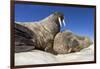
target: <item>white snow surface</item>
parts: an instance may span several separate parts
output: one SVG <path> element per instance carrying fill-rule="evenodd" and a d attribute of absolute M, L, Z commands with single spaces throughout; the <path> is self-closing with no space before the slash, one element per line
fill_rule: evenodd
<path fill-rule="evenodd" d="M 45 52 L 39 50 L 35 50 L 28 52 L 15 53 L 15 65 L 28 65 L 43 64 L 47 64 L 58 63 L 62 63 L 75 62 L 79 62 L 90 61 L 94 61 L 94 44 L 93 44 L 87 48 L 84 49 L 79 52 L 72 53 L 68 54 L 61 54 L 55 55 Z"/>

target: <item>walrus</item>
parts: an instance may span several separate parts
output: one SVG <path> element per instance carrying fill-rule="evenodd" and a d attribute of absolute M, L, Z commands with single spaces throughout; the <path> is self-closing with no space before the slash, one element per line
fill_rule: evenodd
<path fill-rule="evenodd" d="M 14 34 L 15 38 L 15 52 L 17 52 L 17 53 L 22 51 L 26 51 L 33 50 L 35 47 L 36 43 L 34 42 L 35 40 L 36 41 L 35 35 L 33 33 L 33 32 L 26 27 L 22 26 L 23 25 L 17 24 L 15 22 L 14 30 L 15 28 L 15 36 Z M 34 37 L 34 40 L 33 42 L 32 40 L 33 40 L 32 38 Z M 29 35 L 29 33 L 30 33 L 30 34 Z"/>
<path fill-rule="evenodd" d="M 21 52 L 33 49 L 35 48 L 41 50 L 49 52 L 54 53 L 53 46 L 54 39 L 57 33 L 60 32 L 61 25 L 62 27 L 64 24 L 64 17 L 63 13 L 59 12 L 56 12 L 43 19 L 39 21 L 33 22 L 15 22 L 15 24 L 20 26 L 21 27 L 16 26 L 16 29 L 14 30 L 19 31 L 14 34 L 17 34 L 18 37 L 15 38 L 15 41 L 16 43 L 19 42 L 19 45 L 15 44 L 15 48 L 15 52 Z M 18 33 L 20 31 L 17 30 L 20 30 L 23 35 L 24 35 L 22 39 L 22 37 L 23 36 Z M 24 48 L 21 50 L 21 46 L 23 46 L 27 49 L 24 50 Z M 23 41 L 25 42 L 20 42 L 20 40 Z M 28 45 L 31 44 L 31 47 Z M 17 50 L 16 48 L 17 46 L 18 48 Z M 26 46 L 26 47 L 24 46 L 25 44 Z M 29 37 L 31 38 L 26 38 Z M 22 26 L 22 30 L 21 28 Z M 26 32 L 26 36 L 25 34 Z M 18 50 L 19 48 L 20 50 Z"/>
<path fill-rule="evenodd" d="M 65 54 L 73 52 L 77 52 L 91 45 L 92 43 L 92 42 L 89 38 L 80 36 L 73 33 L 69 31 L 62 31 L 64 32 L 59 32 L 55 37 L 54 42 L 53 49 L 56 53 L 57 54 Z"/>

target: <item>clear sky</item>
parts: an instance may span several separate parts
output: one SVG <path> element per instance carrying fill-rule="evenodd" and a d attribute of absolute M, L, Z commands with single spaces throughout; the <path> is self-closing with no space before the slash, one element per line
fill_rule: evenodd
<path fill-rule="evenodd" d="M 32 5 L 28 4 L 15 4 L 15 21 L 20 22 L 29 22 L 38 21 L 48 16 L 54 12 L 61 12 L 63 13 L 65 18 L 66 26 L 61 29 L 62 31 L 67 29 L 70 30 L 75 33 L 83 36 L 88 36 L 92 38 L 93 40 L 94 36 L 93 38 L 94 34 L 94 15 L 95 9 L 93 8 L 87 8 L 77 7 L 73 7 L 65 6 L 67 7 L 63 6 L 52 6 L 40 5 L 36 5 L 32 4 L 34 5 L 30 4 Z"/>

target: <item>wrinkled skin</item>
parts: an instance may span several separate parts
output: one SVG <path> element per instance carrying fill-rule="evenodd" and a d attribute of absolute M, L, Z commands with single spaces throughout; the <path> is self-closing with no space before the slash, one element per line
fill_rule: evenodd
<path fill-rule="evenodd" d="M 32 37 L 34 36 L 34 41 L 36 41 L 36 39 L 34 35 L 33 36 L 32 31 L 21 25 L 17 24 L 16 23 L 14 29 L 15 27 L 15 52 L 18 52 L 16 53 L 20 52 L 24 51 L 22 52 L 27 51 L 29 51 L 35 48 L 36 43 L 32 41 Z"/>
<path fill-rule="evenodd" d="M 16 21 L 15 26 L 15 52 L 24 52 L 29 51 L 35 48 L 36 49 L 42 50 L 44 51 L 51 52 L 51 54 L 53 50 L 52 50 L 54 38 L 57 33 L 60 32 L 60 24 L 58 18 L 58 16 L 61 20 L 62 21 L 64 17 L 63 18 L 63 14 L 59 12 L 56 12 L 52 14 L 51 15 L 39 21 L 35 22 L 25 22 L 21 23 L 19 22 L 17 23 Z"/>
<path fill-rule="evenodd" d="M 37 49 L 52 53 L 53 54 L 65 54 L 73 52 L 77 52 L 87 47 L 92 44 L 92 41 L 87 37 L 82 37 L 74 34 L 74 33 L 66 31 L 62 32 L 60 32 L 61 27 L 60 23 L 61 24 L 59 21 L 59 17 L 61 22 L 62 20 L 63 22 L 64 17 L 62 13 L 56 12 L 47 17 L 39 21 L 35 22 L 31 22 L 17 23 L 16 21 L 15 26 L 15 51 L 16 53 L 23 52 L 31 51 L 32 50 Z"/>
<path fill-rule="evenodd" d="M 55 36 L 53 50 L 54 48 L 54 51 L 58 54 L 65 54 L 73 52 L 77 52 L 91 45 L 92 43 L 88 37 L 88 39 L 85 37 L 80 36 L 76 35 L 71 32 L 63 31 L 65 32 L 60 32 Z"/>

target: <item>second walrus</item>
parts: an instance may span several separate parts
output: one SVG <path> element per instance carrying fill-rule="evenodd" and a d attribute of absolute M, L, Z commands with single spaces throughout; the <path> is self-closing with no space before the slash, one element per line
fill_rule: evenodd
<path fill-rule="evenodd" d="M 92 43 L 92 41 L 87 37 L 79 36 L 71 32 L 67 31 L 62 31 L 64 32 L 59 32 L 55 37 L 54 41 L 53 50 L 58 54 L 65 54 L 73 52 L 77 52 L 85 48 L 89 47 Z"/>

